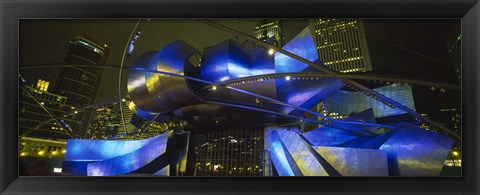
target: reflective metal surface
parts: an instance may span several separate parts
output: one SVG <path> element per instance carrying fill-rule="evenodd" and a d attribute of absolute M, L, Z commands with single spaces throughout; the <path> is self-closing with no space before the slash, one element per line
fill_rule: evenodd
<path fill-rule="evenodd" d="M 339 113 L 343 115 L 347 115 L 353 112 L 357 113 L 368 109 L 372 108 L 374 113 L 375 117 L 382 117 L 396 115 L 406 113 L 406 112 L 398 108 L 394 108 L 390 107 L 383 103 L 368 96 L 361 92 L 357 91 L 347 91 L 339 90 L 331 96 L 325 100 L 325 108 L 327 111 Z M 386 86 L 374 89 L 373 90 L 406 106 L 415 111 L 414 98 L 413 100 L 412 90 L 410 86 L 402 86 L 399 85 L 395 86 Z"/>
<path fill-rule="evenodd" d="M 64 161 L 63 172 L 69 173 L 76 176 L 86 175 L 91 176 L 111 176 L 125 174 L 135 170 L 147 164 L 164 153 L 166 148 L 169 132 L 167 131 L 161 135 L 143 140 L 128 141 L 124 140 L 94 140 L 72 139 L 67 141 L 66 152 Z"/>
<path fill-rule="evenodd" d="M 167 145 L 168 135 L 169 131 L 159 136 L 145 140 L 143 141 L 145 142 L 144 146 L 140 148 L 129 153 L 112 158 L 107 159 L 91 163 L 87 165 L 87 176 L 113 176 L 126 174 L 130 172 L 134 171 L 144 166 L 160 156 L 165 153 Z"/>
<path fill-rule="evenodd" d="M 327 172 L 317 160 L 316 158 L 309 150 L 302 138 L 300 138 L 298 134 L 292 131 L 280 130 L 276 130 L 281 140 L 288 152 L 292 157 L 296 165 L 301 171 L 304 176 L 328 176 Z"/>
<path fill-rule="evenodd" d="M 386 151 L 388 155 L 389 167 L 390 175 L 413 176 L 439 176 L 445 160 L 447 157 L 454 142 L 454 140 L 432 132 L 429 132 L 415 126 L 407 125 L 400 129 L 387 140 L 378 150 Z"/>
<path fill-rule="evenodd" d="M 297 55 L 308 60 L 312 62 L 316 61 L 318 58 L 316 47 L 314 42 L 313 37 L 308 27 L 306 27 L 297 35 L 289 42 L 285 45 L 282 49 Z M 309 66 L 308 65 L 288 56 L 285 55 L 279 52 L 275 52 L 275 73 L 296 72 L 300 72 Z"/>
<path fill-rule="evenodd" d="M 337 147 L 332 147 L 316 146 L 315 149 L 329 164 L 343 176 L 388 176 L 388 172 L 387 155 L 385 151 L 370 149 L 349 148 Z"/>
<path fill-rule="evenodd" d="M 307 80 L 306 80 L 293 80 L 287 81 L 280 86 L 277 86 L 277 96 L 280 101 L 290 104 L 308 109 L 316 105 L 321 101 L 325 99 L 338 90 L 344 86 L 344 85 L 340 80 L 336 79 Z M 299 115 L 305 112 L 289 107 L 283 107 L 282 111 L 285 113 L 290 113 L 294 115 Z"/>
<path fill-rule="evenodd" d="M 334 129 L 325 127 L 301 134 L 297 131 L 282 129 L 266 129 L 266 148 L 270 161 L 274 164 L 271 168 L 284 175 L 300 175 L 295 169 L 296 166 L 301 171 L 301 175 L 322 175 L 363 176 L 439 176 L 441 170 L 454 141 L 444 136 L 410 125 L 406 125 L 399 128 L 391 130 L 384 134 L 380 135 L 358 136 Z M 270 170 L 269 174 L 275 172 Z M 274 136 L 278 133 L 278 138 Z"/>
<path fill-rule="evenodd" d="M 187 81 L 183 78 L 175 77 L 169 75 L 154 73 L 136 71 L 132 71 L 129 75 L 128 90 L 130 96 L 137 107 L 145 111 L 160 113 L 167 113 L 193 102 L 195 102 L 195 97 L 192 93 Z M 188 57 L 199 52 L 189 45 L 181 41 L 174 41 L 163 48 L 159 52 L 155 53 L 150 52 L 143 55 L 136 60 L 133 66 L 151 70 L 155 70 L 183 75 L 187 72 L 192 71 L 193 67 L 187 60 Z"/>
<path fill-rule="evenodd" d="M 234 40 L 229 39 L 213 46 L 206 48 L 202 55 L 201 72 L 201 78 L 208 81 L 217 82 L 225 81 L 231 79 L 244 77 L 251 76 L 251 60 L 250 53 L 247 48 L 242 45 Z"/>
<path fill-rule="evenodd" d="M 358 135 L 356 135 L 340 130 L 334 128 L 326 127 L 322 127 L 302 134 L 302 135 L 307 141 L 311 143 L 312 146 L 336 146 L 350 140 L 358 137 Z"/>

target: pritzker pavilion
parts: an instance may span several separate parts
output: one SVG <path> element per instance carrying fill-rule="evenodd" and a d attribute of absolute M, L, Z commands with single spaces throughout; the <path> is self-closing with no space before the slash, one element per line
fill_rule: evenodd
<path fill-rule="evenodd" d="M 173 41 L 156 51 L 146 52 L 136 59 L 128 74 L 128 108 L 134 115 L 152 122 L 164 123 L 178 120 L 182 125 L 172 128 L 160 135 L 141 140 L 94 140 L 68 139 L 63 167 L 63 172 L 81 176 L 154 175 L 172 176 L 185 175 L 189 171 L 199 173 L 206 171 L 238 170 L 247 171 L 261 170 L 261 176 L 439 176 L 453 143 L 460 138 L 447 128 L 428 119 L 415 111 L 411 95 L 406 92 L 409 86 L 399 85 L 380 86 L 375 88 L 367 87 L 348 76 L 329 69 L 319 58 L 311 31 L 307 27 L 282 47 L 257 40 L 254 44 L 246 45 L 232 39 L 222 40 L 201 52 L 182 40 Z M 260 129 L 260 138 L 236 139 L 232 135 L 207 137 L 203 140 L 191 138 L 192 133 L 208 133 L 220 135 L 227 130 L 243 129 Z M 215 157 L 216 153 L 202 153 L 197 151 L 214 151 L 216 147 L 234 149 L 241 145 L 245 155 L 252 155 L 243 159 L 249 163 L 226 160 L 234 157 Z M 442 131 L 436 132 L 428 131 L 415 125 L 411 122 L 398 119 L 397 115 L 408 115 L 417 120 L 437 126 Z M 307 131 L 296 126 L 284 126 L 291 123 L 306 124 L 315 127 Z M 321 104 L 323 110 L 338 113 L 335 118 L 317 108 Z M 143 130 L 124 127 L 127 134 Z M 351 101 L 360 94 L 369 98 Z M 208 160 L 201 160 L 207 156 L 213 156 Z M 199 58 L 196 63 L 191 58 Z M 348 105 L 359 109 L 351 109 Z M 206 21 L 210 25 L 217 25 Z"/>

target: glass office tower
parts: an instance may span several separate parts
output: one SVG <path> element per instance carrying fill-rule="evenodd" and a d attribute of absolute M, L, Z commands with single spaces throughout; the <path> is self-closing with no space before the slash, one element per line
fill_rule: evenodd
<path fill-rule="evenodd" d="M 319 59 L 323 61 L 325 65 L 336 71 L 344 73 L 355 72 L 363 72 L 372 70 L 369 52 L 363 25 L 362 21 L 357 19 L 311 19 L 309 22 L 310 28 L 313 32 L 314 38 L 319 56 Z"/>
<path fill-rule="evenodd" d="M 254 35 L 257 39 L 276 45 L 274 46 L 282 47 L 284 44 L 284 37 L 282 31 L 282 25 L 281 20 L 277 19 L 260 19 L 259 23 L 256 26 L 254 30 Z"/>
<path fill-rule="evenodd" d="M 67 65 L 85 65 L 89 67 L 73 66 L 67 66 L 61 67 L 57 75 L 55 83 L 53 87 L 53 91 L 58 94 L 67 97 L 66 105 L 69 106 L 73 111 L 77 108 L 87 106 L 94 103 L 103 71 L 103 69 L 91 65 L 105 64 L 110 48 L 107 44 L 99 44 L 85 37 L 78 36 L 71 40 L 70 40 L 65 52 L 63 59 L 63 63 Z M 79 113 L 75 118 L 76 122 L 68 125 L 73 129 L 74 133 L 80 136 L 84 136 L 85 130 L 88 124 L 89 118 L 91 114 L 91 110 L 87 110 Z"/>

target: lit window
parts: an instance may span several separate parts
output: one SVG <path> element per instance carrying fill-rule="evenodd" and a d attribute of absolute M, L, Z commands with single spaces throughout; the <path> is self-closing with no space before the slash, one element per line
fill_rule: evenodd
<path fill-rule="evenodd" d="M 53 170 L 53 172 L 58 173 L 62 173 L 62 168 L 56 168 L 56 166 Z"/>

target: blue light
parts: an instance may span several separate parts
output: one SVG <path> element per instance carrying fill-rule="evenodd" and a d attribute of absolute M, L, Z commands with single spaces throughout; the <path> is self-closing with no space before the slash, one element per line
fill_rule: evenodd
<path fill-rule="evenodd" d="M 309 27 L 307 27 L 304 29 L 288 43 L 282 48 L 287 51 L 297 55 L 308 60 L 312 62 L 316 61 L 318 59 L 318 55 L 313 38 L 310 31 Z M 283 54 L 277 51 L 274 56 L 275 62 L 275 72 L 277 73 L 296 72 L 300 72 L 309 66 L 304 63 Z"/>
<path fill-rule="evenodd" d="M 272 131 L 271 134 L 271 142 L 270 146 L 272 151 L 271 155 L 272 161 L 274 164 L 279 175 L 282 176 L 295 176 L 295 175 L 288 160 L 286 156 L 286 152 L 283 147 L 279 137 L 276 131 Z"/>
<path fill-rule="evenodd" d="M 128 141 L 122 140 L 82 140 L 76 139 L 68 140 L 65 158 L 65 162 L 68 168 L 64 169 L 65 172 L 70 172 L 74 175 L 86 172 L 86 175 L 93 176 L 112 176 L 126 174 L 144 166 L 165 153 L 169 132 L 167 131 L 161 135 L 143 140 Z"/>

